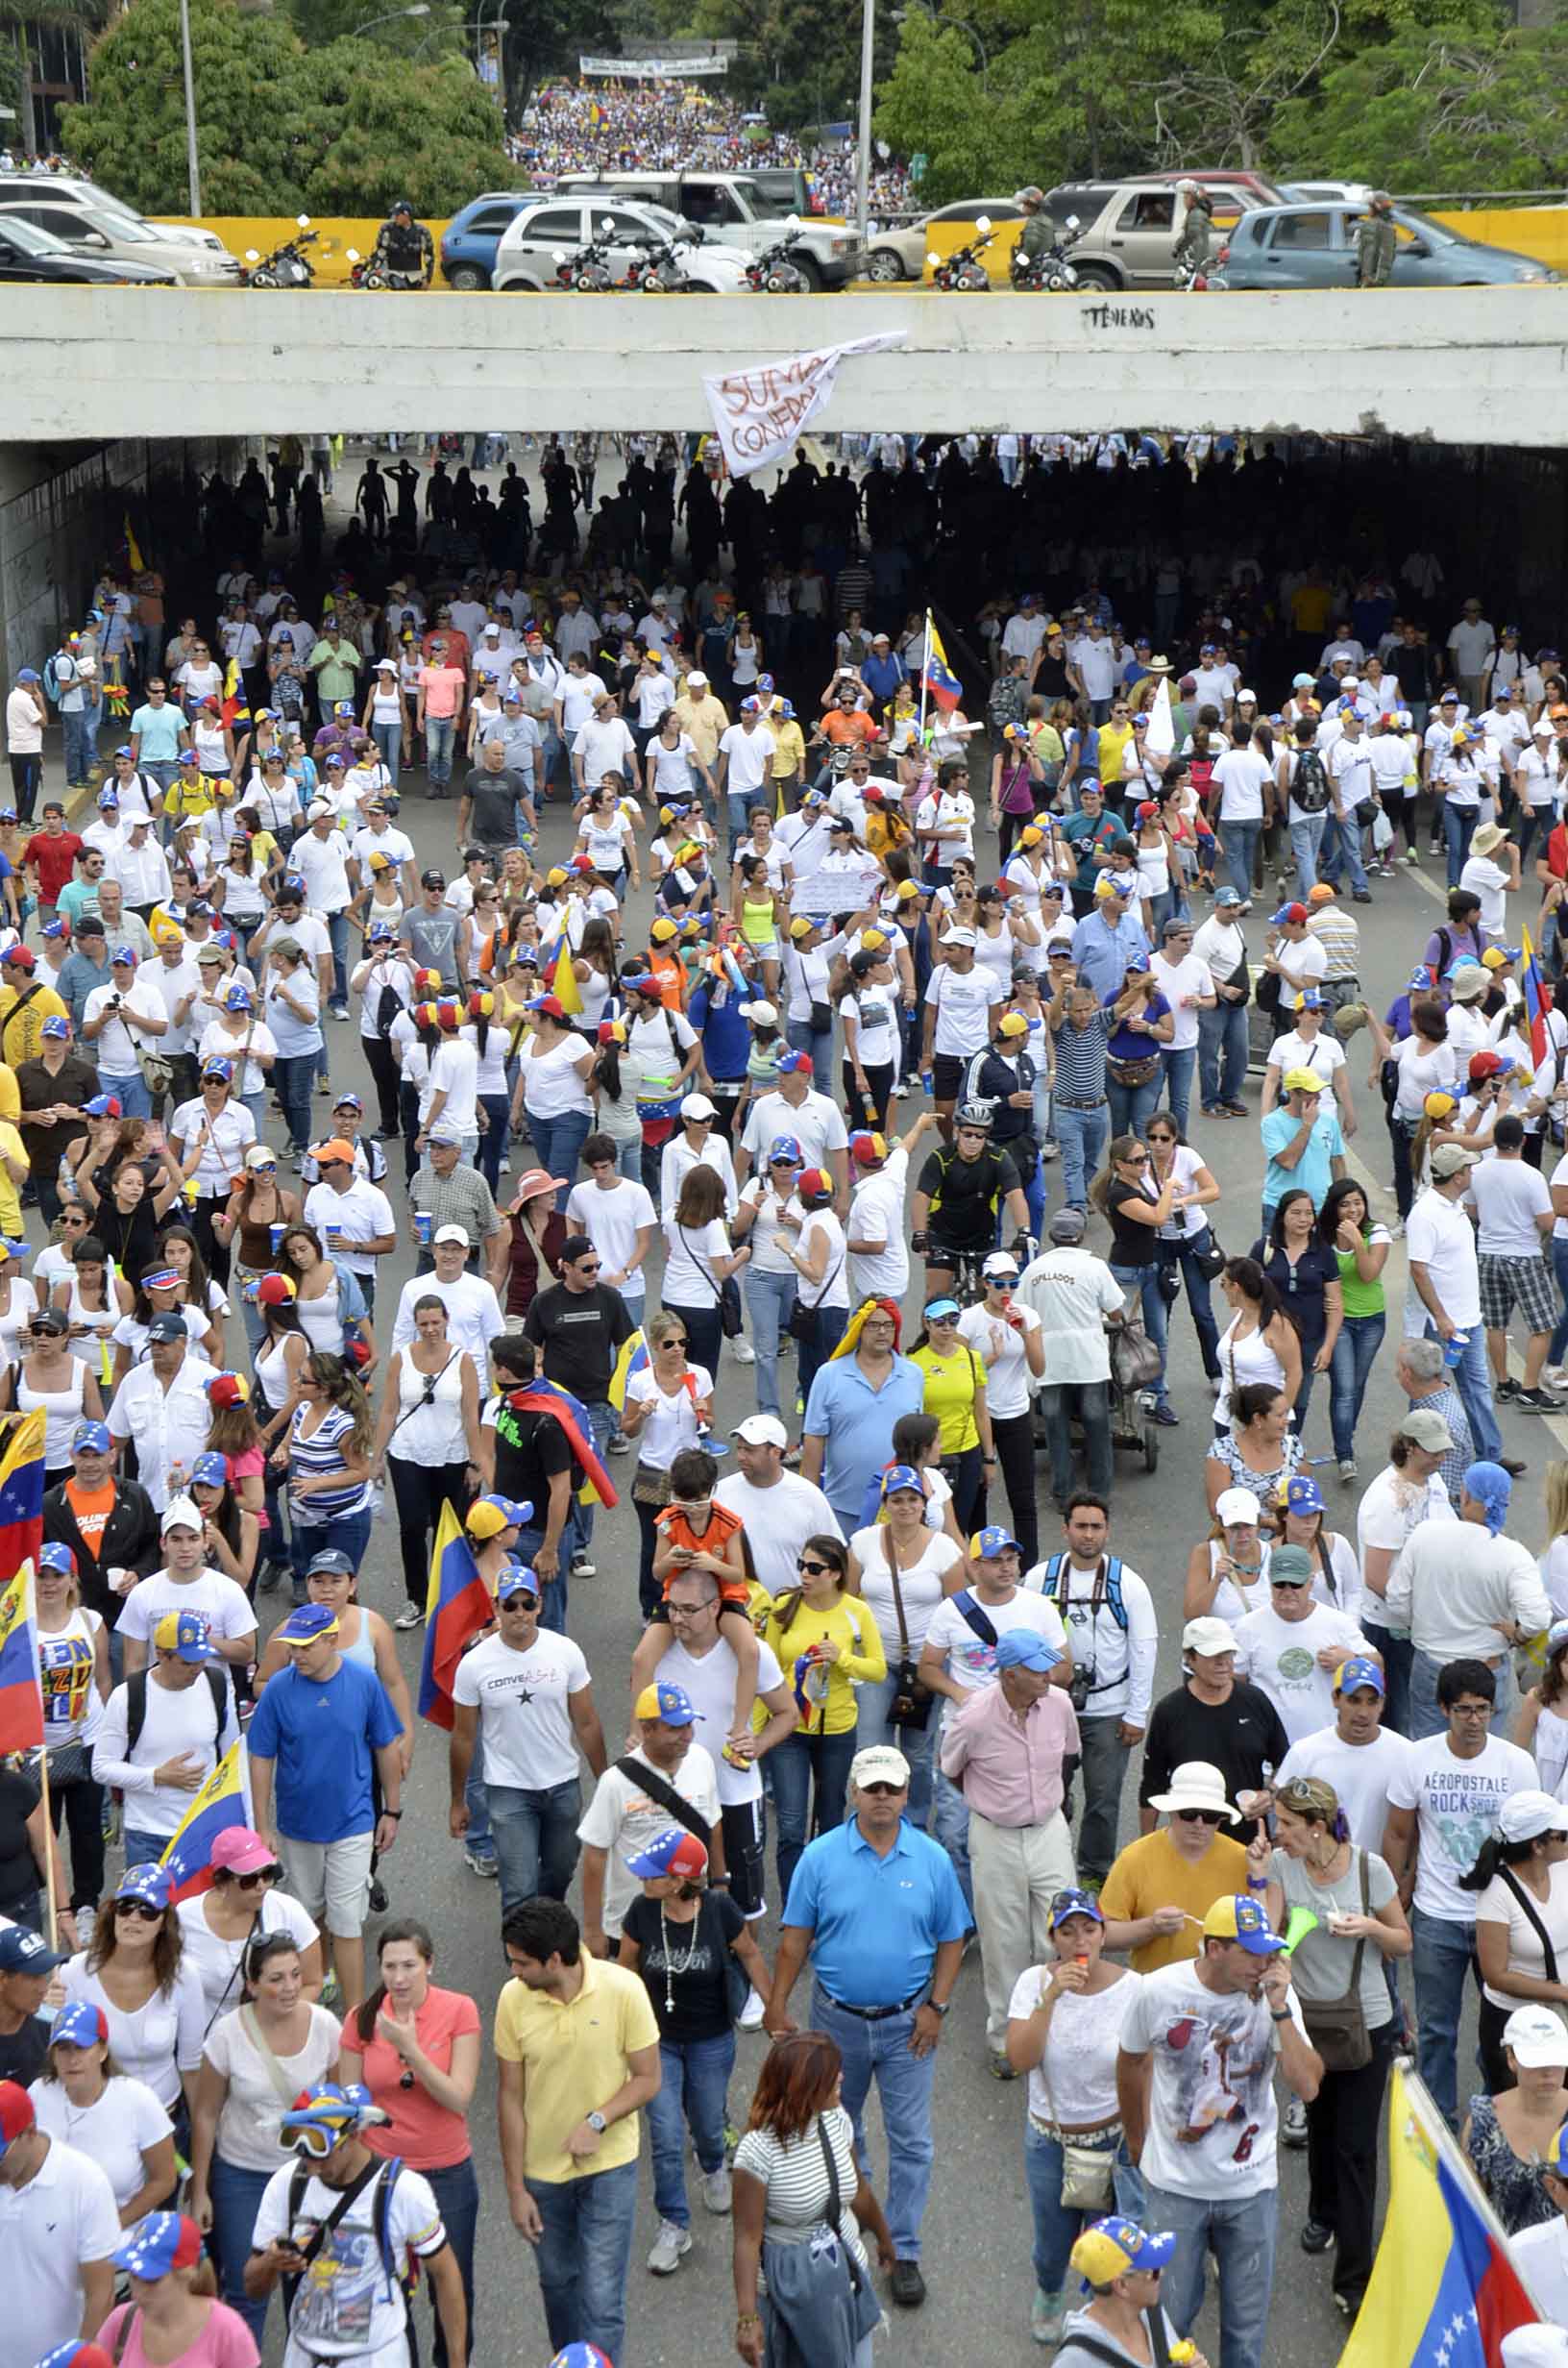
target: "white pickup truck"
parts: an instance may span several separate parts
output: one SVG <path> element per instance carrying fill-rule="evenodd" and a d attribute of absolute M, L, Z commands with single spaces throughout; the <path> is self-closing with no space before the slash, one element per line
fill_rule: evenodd
<path fill-rule="evenodd" d="M 560 176 L 555 185 L 559 194 L 617 196 L 652 202 L 701 227 L 707 238 L 755 257 L 769 250 L 784 235 L 787 214 L 771 205 L 747 175 L 699 171 L 651 172 L 576 173 Z M 839 288 L 856 275 L 858 239 L 850 226 L 798 216 L 801 236 L 792 258 L 815 289 Z"/>

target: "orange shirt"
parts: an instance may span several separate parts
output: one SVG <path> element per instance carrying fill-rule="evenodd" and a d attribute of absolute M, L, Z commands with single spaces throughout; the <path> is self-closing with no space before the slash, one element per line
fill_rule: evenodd
<path fill-rule="evenodd" d="M 65 1483 L 65 1494 L 86 1549 L 97 1560 L 102 1535 L 114 1504 L 114 1488 L 111 1481 L 95 1491 L 85 1491 L 77 1480 L 73 1479 Z"/>
<path fill-rule="evenodd" d="M 683 1510 L 669 1505 L 656 1516 L 656 1526 L 663 1534 L 664 1542 L 723 1557 L 728 1540 L 743 1528 L 742 1517 L 723 1506 L 713 1503 L 705 1529 L 699 1534 L 693 1529 Z M 750 1587 L 744 1573 L 737 1569 L 719 1581 L 722 1604 L 739 1609 L 749 1617 Z M 663 1584 L 666 1598 L 675 1572 L 672 1570 Z"/>

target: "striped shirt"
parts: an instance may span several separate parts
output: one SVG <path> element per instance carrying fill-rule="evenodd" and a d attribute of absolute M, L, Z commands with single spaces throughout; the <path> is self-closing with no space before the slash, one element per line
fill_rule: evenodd
<path fill-rule="evenodd" d="M 313 1490 L 304 1499 L 291 1496 L 290 1518 L 310 1527 L 367 1511 L 370 1505 L 369 1484 L 349 1480 L 342 1454 L 342 1443 L 352 1435 L 353 1418 L 339 1407 L 328 1406 L 314 1430 L 307 1436 L 302 1435 L 302 1425 L 310 1410 L 303 1405 L 296 1409 L 292 1421 L 289 1445 L 291 1489 L 299 1480 L 338 1477 L 343 1484 L 335 1488 Z"/>
<path fill-rule="evenodd" d="M 1066 1020 L 1054 1030 L 1056 1056 L 1055 1095 L 1058 1100 L 1074 1106 L 1103 1102 L 1106 1098 L 1106 1050 L 1113 1024 L 1111 1009 L 1102 1006 L 1081 1029 Z"/>

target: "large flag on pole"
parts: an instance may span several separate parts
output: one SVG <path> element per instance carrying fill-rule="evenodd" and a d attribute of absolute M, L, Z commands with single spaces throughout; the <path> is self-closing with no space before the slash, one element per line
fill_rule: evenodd
<path fill-rule="evenodd" d="M 11 1419 L 4 1451 L 0 1455 L 0 1575 L 18 1572 L 23 1563 L 35 1558 L 42 1542 L 42 1505 L 44 1486 L 45 1412 L 39 1407 Z"/>
<path fill-rule="evenodd" d="M 33 1590 L 34 1568 L 31 1559 L 17 1569 L 0 1591 L 0 1756 L 38 1749 L 44 1741 L 43 1703 Z"/>
<path fill-rule="evenodd" d="M 491 1597 L 461 1524 L 449 1500 L 444 1502 L 431 1555 L 427 1603 L 427 1624 L 418 1702 L 420 1715 L 450 1732 L 453 1724 L 453 1681 L 468 1639 L 489 1625 L 495 1616 Z"/>
<path fill-rule="evenodd" d="M 1528 1026 L 1534 1067 L 1539 1070 L 1549 1052 L 1545 1015 L 1552 1007 L 1552 993 L 1542 976 L 1528 927 L 1521 925 L 1522 982 Z"/>
<path fill-rule="evenodd" d="M 1390 2076 L 1387 2110 L 1389 2198 L 1386 2219 L 1364 2300 L 1338 2368 L 1501 2368 L 1503 2335 L 1541 2317 L 1511 2262 L 1503 2230 L 1420 2078 L 1396 2065 Z"/>
<path fill-rule="evenodd" d="M 926 613 L 922 686 L 938 708 L 945 712 L 957 707 L 962 697 L 962 683 L 950 668 L 939 631 L 928 609 Z"/>
<path fill-rule="evenodd" d="M 1174 752 L 1175 736 L 1168 678 L 1162 676 L 1150 709 L 1145 747 L 1150 755 L 1169 756 Z"/>
<path fill-rule="evenodd" d="M 163 1853 L 160 1863 L 171 1877 L 174 1903 L 202 1894 L 212 1886 L 211 1846 L 216 1836 L 231 1827 L 252 1824 L 247 1754 L 243 1739 L 238 1739 L 218 1763 L 187 1811 Z"/>

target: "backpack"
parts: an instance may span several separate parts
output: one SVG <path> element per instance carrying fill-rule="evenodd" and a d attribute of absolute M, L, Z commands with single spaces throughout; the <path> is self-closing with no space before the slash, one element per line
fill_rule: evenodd
<path fill-rule="evenodd" d="M 337 2211 L 318 2230 L 316 2237 L 305 2249 L 306 2260 L 312 2259 L 329 2231 L 352 2205 L 364 2186 L 374 2183 L 373 2226 L 381 2265 L 390 2289 L 397 2285 L 409 2301 L 418 2282 L 417 2257 L 411 2257 L 407 2278 L 398 2276 L 389 2230 L 390 2203 L 395 2183 L 404 2164 L 400 2157 L 374 2163 L 352 2189 L 347 2190 Z M 287 2201 L 287 2225 L 291 2229 L 296 2225 L 312 2170 L 309 2164 L 301 2162 L 291 2174 Z"/>
<path fill-rule="evenodd" d="M 145 1667 L 133 1673 L 127 1680 L 127 1759 L 133 1755 L 145 1723 L 149 1671 Z M 228 1679 L 224 1670 L 208 1664 L 202 1671 L 211 1696 L 214 1717 L 214 1751 L 220 1742 L 229 1708 Z"/>
<path fill-rule="evenodd" d="M 1316 815 L 1327 811 L 1331 801 L 1330 785 L 1322 758 L 1314 749 L 1297 750 L 1295 770 L 1288 793 L 1290 799 L 1304 814 Z"/>
<path fill-rule="evenodd" d="M 42 671 L 42 681 L 45 692 L 49 699 L 58 703 L 61 690 L 56 654 L 51 654 L 45 661 Z"/>
<path fill-rule="evenodd" d="M 387 1039 L 392 1024 L 405 1006 L 396 987 L 391 981 L 386 981 L 380 989 L 375 1012 L 376 1032 L 383 1040 Z"/>
<path fill-rule="evenodd" d="M 1111 1556 L 1106 1566 L 1104 1591 L 1101 1598 L 1097 1581 L 1091 1603 L 1101 1599 L 1108 1604 L 1118 1626 L 1126 1633 L 1130 1625 L 1121 1583 L 1123 1566 L 1120 1557 Z M 1062 1609 L 1062 1578 L 1067 1563 L 1067 1554 L 1058 1552 L 1047 1560 L 1039 1591 L 1042 1598 Z"/>

